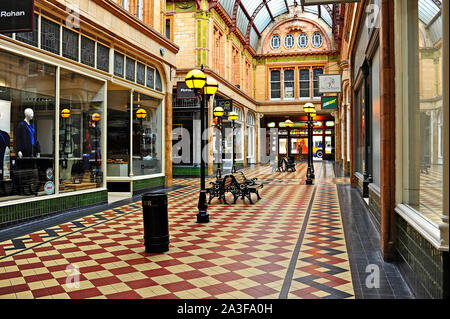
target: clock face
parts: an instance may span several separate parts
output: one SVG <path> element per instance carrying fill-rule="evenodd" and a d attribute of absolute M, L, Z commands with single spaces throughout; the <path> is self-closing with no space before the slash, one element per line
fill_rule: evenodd
<path fill-rule="evenodd" d="M 52 180 L 53 178 L 53 170 L 52 168 L 48 168 L 46 171 L 46 176 L 48 180 Z"/>

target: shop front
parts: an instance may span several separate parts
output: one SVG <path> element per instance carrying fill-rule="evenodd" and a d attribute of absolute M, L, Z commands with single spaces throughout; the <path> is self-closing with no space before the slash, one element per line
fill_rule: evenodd
<path fill-rule="evenodd" d="M 1 160 L 0 213 L 0 227 L 50 213 L 54 210 L 60 210 L 106 202 L 107 196 L 104 174 L 105 170 L 105 121 L 106 81 L 56 64 L 52 64 L 4 50 L 0 50 L 0 156 Z"/>
<path fill-rule="evenodd" d="M 277 128 L 278 132 L 278 158 L 283 157 L 292 157 L 296 160 L 306 160 L 308 153 L 308 134 L 307 119 L 305 115 L 298 117 L 291 117 L 294 122 L 293 127 L 289 128 L 285 126 L 283 118 L 265 118 L 267 140 L 269 140 L 270 129 Z M 333 116 L 324 115 L 320 115 L 315 118 L 313 126 L 313 152 L 314 160 L 335 160 L 335 124 Z"/>
<path fill-rule="evenodd" d="M 166 180 L 165 169 L 167 162 L 165 148 L 165 120 L 166 84 L 164 75 L 168 67 L 162 59 L 137 54 L 123 44 L 112 44 L 106 36 L 85 32 L 86 28 L 72 29 L 56 16 L 47 16 L 40 12 L 34 15 L 34 31 L 0 34 L 0 228 L 59 212 L 108 202 L 108 192 L 126 192 L 128 197 L 164 185 Z"/>

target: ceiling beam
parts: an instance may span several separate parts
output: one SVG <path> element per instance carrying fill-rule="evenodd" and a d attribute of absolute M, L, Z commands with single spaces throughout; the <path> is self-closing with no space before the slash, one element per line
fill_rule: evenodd
<path fill-rule="evenodd" d="M 289 7 L 287 1 L 288 0 L 284 0 L 287 11 L 288 14 L 290 12 Z"/>

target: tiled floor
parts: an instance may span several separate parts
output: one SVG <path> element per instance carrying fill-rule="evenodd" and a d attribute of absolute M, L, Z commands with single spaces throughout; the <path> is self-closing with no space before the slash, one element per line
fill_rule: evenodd
<path fill-rule="evenodd" d="M 357 256 L 348 250 L 349 235 L 344 232 L 344 215 L 339 199 L 339 188 L 348 185 L 348 178 L 335 176 L 332 163 L 316 163 L 316 180 L 314 186 L 306 186 L 304 182 L 306 164 L 298 164 L 296 173 L 273 173 L 269 165 L 244 170 L 248 178 L 256 177 L 265 185 L 260 193 L 262 198 L 253 205 L 239 199 L 236 205 L 224 205 L 215 198 L 208 209 L 211 221 L 207 224 L 196 224 L 199 181 L 194 179 L 180 179 L 175 181 L 176 185 L 169 193 L 170 250 L 163 254 L 148 254 L 144 252 L 143 239 L 142 210 L 140 201 L 105 209 L 74 220 L 48 226 L 44 229 L 0 242 L 0 298 L 171 298 L 194 299 L 214 298 L 223 299 L 284 299 L 311 298 L 348 299 L 364 297 L 354 260 Z M 406 284 L 402 281 L 395 283 L 403 289 Z"/>

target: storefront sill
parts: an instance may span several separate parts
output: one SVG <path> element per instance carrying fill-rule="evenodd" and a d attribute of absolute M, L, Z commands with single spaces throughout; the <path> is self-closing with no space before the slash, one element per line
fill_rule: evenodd
<path fill-rule="evenodd" d="M 437 225 L 434 224 L 427 219 L 415 210 L 408 206 L 403 204 L 399 204 L 395 209 L 395 212 L 401 216 L 404 220 L 420 234 L 438 250 L 441 251 L 448 251 L 448 246 L 441 245 L 440 236 L 440 231 Z"/>
<path fill-rule="evenodd" d="M 0 207 L 4 207 L 13 206 L 19 204 L 34 202 L 41 201 L 49 200 L 57 198 L 73 196 L 92 193 L 104 191 L 107 191 L 107 189 L 103 187 L 101 188 L 97 188 L 93 189 L 83 190 L 71 192 L 57 194 L 38 197 L 30 198 L 19 199 L 0 203 Z"/>
<path fill-rule="evenodd" d="M 163 173 L 158 173 L 160 174 L 146 175 L 141 176 L 125 177 L 107 177 L 106 180 L 108 182 L 129 182 L 137 180 L 151 179 L 161 177 L 165 177 L 165 174 Z"/>

